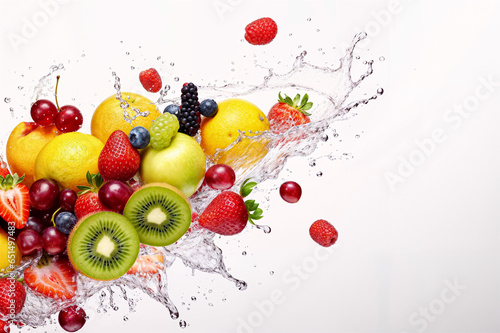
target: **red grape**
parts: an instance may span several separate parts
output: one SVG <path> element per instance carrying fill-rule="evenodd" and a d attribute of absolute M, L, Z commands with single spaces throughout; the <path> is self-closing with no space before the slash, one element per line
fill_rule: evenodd
<path fill-rule="evenodd" d="M 294 203 L 298 202 L 301 197 L 302 193 L 302 189 L 298 183 L 291 181 L 290 181 L 283 183 L 280 187 L 280 194 L 283 200 L 289 203 Z"/>
<path fill-rule="evenodd" d="M 74 106 L 66 105 L 61 107 L 59 112 L 55 120 L 55 124 L 58 130 L 64 133 L 70 132 L 74 132 L 81 128 L 83 121 L 83 117 L 79 109 Z"/>
<path fill-rule="evenodd" d="M 206 172 L 205 177 L 206 184 L 210 187 L 214 189 L 222 190 L 226 190 L 230 188 L 234 185 L 236 177 L 234 170 L 230 166 L 223 164 L 212 165 Z"/>
<path fill-rule="evenodd" d="M 55 119 L 57 115 L 58 111 L 55 105 L 51 101 L 44 99 L 42 99 L 37 101 L 32 105 L 31 110 L 31 116 L 34 121 L 39 125 L 46 126 L 54 123 Z"/>
<path fill-rule="evenodd" d="M 86 314 L 84 310 L 76 305 L 72 305 L 60 311 L 58 316 L 58 320 L 61 327 L 65 330 L 69 332 L 74 332 L 80 330 L 84 325 L 86 321 Z"/>
<path fill-rule="evenodd" d="M 37 217 L 31 216 L 28 219 L 27 223 L 25 225 L 24 230 L 31 229 L 41 234 L 42 232 L 45 228 L 45 226 L 41 219 Z"/>
<path fill-rule="evenodd" d="M 134 191 L 130 186 L 120 181 L 112 180 L 107 182 L 99 189 L 98 194 L 99 199 L 103 205 L 110 209 L 114 211 L 120 211 L 124 209 L 125 205 L 130 197 Z"/>
<path fill-rule="evenodd" d="M 42 236 L 36 231 L 32 229 L 24 229 L 18 236 L 16 240 L 18 248 L 22 255 L 30 255 L 43 248 L 43 243 Z"/>
<path fill-rule="evenodd" d="M 70 212 L 74 210 L 74 208 L 76 201 L 78 197 L 76 192 L 74 190 L 70 189 L 64 189 L 60 192 L 59 197 L 59 205 L 63 210 L 70 211 Z"/>
<path fill-rule="evenodd" d="M 55 255 L 60 254 L 65 251 L 67 240 L 67 236 L 63 233 L 59 231 L 56 227 L 52 226 L 45 229 L 42 234 L 43 243 L 43 247 L 46 252 L 50 255 Z"/>
<path fill-rule="evenodd" d="M 53 182 L 47 179 L 39 179 L 32 184 L 29 191 L 29 196 L 31 205 L 35 208 L 39 210 L 47 210 L 52 208 L 56 205 L 59 194 L 59 187 Z"/>

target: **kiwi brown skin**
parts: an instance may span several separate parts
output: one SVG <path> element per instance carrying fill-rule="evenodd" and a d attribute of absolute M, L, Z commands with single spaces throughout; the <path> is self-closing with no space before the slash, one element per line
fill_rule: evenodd
<path fill-rule="evenodd" d="M 183 192 L 174 186 L 167 183 L 161 182 L 156 182 L 152 183 L 148 183 L 142 186 L 135 191 L 134 194 L 139 191 L 146 188 L 153 187 L 161 187 L 169 189 L 176 193 L 186 202 L 188 206 L 190 211 L 192 211 L 192 207 L 190 202 L 189 200 Z M 152 246 L 165 246 L 167 245 L 151 244 L 147 244 L 143 242 L 144 244 Z M 138 237 L 141 238 L 141 236 Z"/>
<path fill-rule="evenodd" d="M 68 238 L 66 249 L 67 249 L 67 254 L 70 261 L 74 269 L 79 273 L 85 276 L 94 280 L 105 281 L 109 281 L 114 280 L 117 278 L 109 279 L 97 279 L 94 277 L 89 276 L 80 270 L 76 264 L 71 253 L 71 249 L 70 245 L 72 241 L 74 235 L 77 229 L 81 224 L 84 221 L 89 217 L 96 214 L 102 212 L 100 211 L 98 212 L 93 212 L 86 215 L 79 219 L 75 226 L 73 228 Z"/>

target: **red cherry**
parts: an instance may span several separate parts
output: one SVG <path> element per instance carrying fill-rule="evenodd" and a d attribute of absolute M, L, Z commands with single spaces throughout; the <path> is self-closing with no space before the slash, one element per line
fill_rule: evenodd
<path fill-rule="evenodd" d="M 218 164 L 210 167 L 206 172 L 205 177 L 205 181 L 208 186 L 214 189 L 223 190 L 229 189 L 234 185 L 236 177 L 234 170 L 230 166 L 223 164 Z"/>
<path fill-rule="evenodd" d="M 74 106 L 66 105 L 61 107 L 59 112 L 56 117 L 55 124 L 58 130 L 64 133 L 70 132 L 74 132 L 80 129 L 82 125 L 83 121 L 83 117 L 79 109 Z"/>
<path fill-rule="evenodd" d="M 51 101 L 44 99 L 40 99 L 33 104 L 30 111 L 32 119 L 39 125 L 45 126 L 53 124 L 56 117 L 58 111 L 56 107 Z"/>
<path fill-rule="evenodd" d="M 291 181 L 290 181 L 283 183 L 280 187 L 280 194 L 283 200 L 289 203 L 294 203 L 298 202 L 301 197 L 302 193 L 301 187 L 298 183 Z"/>

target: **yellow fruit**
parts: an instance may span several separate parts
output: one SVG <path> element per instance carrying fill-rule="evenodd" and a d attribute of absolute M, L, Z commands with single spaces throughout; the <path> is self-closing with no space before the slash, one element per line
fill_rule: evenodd
<path fill-rule="evenodd" d="M 101 141 L 92 135 L 76 132 L 61 134 L 52 140 L 42 148 L 37 157 L 35 163 L 35 179 L 46 178 L 52 179 L 56 181 L 60 187 L 72 189 L 78 192 L 77 185 L 87 185 L 86 175 L 87 171 L 93 174 L 98 173 L 98 157 L 104 145 Z"/>
<path fill-rule="evenodd" d="M 111 96 L 102 102 L 95 110 L 91 122 L 91 134 L 98 138 L 103 142 L 106 142 L 111 133 L 118 129 L 123 131 L 128 135 L 131 129 L 136 126 L 142 126 L 149 130 L 152 121 L 162 114 L 153 102 L 143 96 L 134 93 L 122 92 L 121 96 L 129 105 L 126 112 L 128 118 L 133 118 L 137 113 L 132 109 L 137 109 L 141 112 L 149 111 L 149 115 L 145 117 L 139 116 L 130 123 L 124 119 L 124 111 L 120 104 L 120 101 L 116 99 L 116 95 Z"/>
<path fill-rule="evenodd" d="M 20 176 L 25 175 L 23 183 L 29 188 L 34 181 L 34 166 L 37 155 L 42 148 L 59 133 L 55 126 L 56 125 L 40 126 L 30 122 L 21 122 L 12 131 L 8 139 L 6 147 L 6 154 L 7 162 L 12 173 L 16 173 Z"/>
<path fill-rule="evenodd" d="M 267 152 L 267 145 L 269 140 L 262 138 L 257 140 L 245 138 L 238 142 L 231 148 L 224 152 L 213 156 L 218 149 L 223 149 L 227 147 L 237 139 L 239 135 L 238 131 L 244 132 L 247 136 L 252 136 L 269 130 L 269 124 L 265 115 L 257 106 L 243 99 L 232 98 L 220 102 L 218 111 L 215 117 L 211 118 L 208 117 L 203 119 L 200 127 L 201 133 L 201 140 L 200 144 L 209 158 L 215 163 L 222 163 L 227 164 L 236 169 L 242 167 L 248 167 L 253 165 L 261 159 Z"/>
<path fill-rule="evenodd" d="M 11 242 L 9 245 L 9 237 L 7 233 L 0 227 L 0 275 L 8 272 L 12 271 L 11 267 L 14 267 L 20 264 L 22 256 L 20 252 L 17 247 L 15 240 L 11 237 Z"/>

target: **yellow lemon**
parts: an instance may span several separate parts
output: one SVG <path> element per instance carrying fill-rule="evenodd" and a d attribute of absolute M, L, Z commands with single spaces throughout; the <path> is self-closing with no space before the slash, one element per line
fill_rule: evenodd
<path fill-rule="evenodd" d="M 232 98 L 220 102 L 217 114 L 213 118 L 208 117 L 203 119 L 200 127 L 201 133 L 201 140 L 200 144 L 209 158 L 215 163 L 223 163 L 229 165 L 235 169 L 242 167 L 248 167 L 253 165 L 261 159 L 267 152 L 267 145 L 269 140 L 262 138 L 257 140 L 245 138 L 235 144 L 228 150 L 214 156 L 218 149 L 224 149 L 234 142 L 239 136 L 239 130 L 249 136 L 254 136 L 265 131 L 269 131 L 269 123 L 264 113 L 254 104 L 245 100 L 236 98 Z"/>
<path fill-rule="evenodd" d="M 134 93 L 122 92 L 121 97 L 130 106 L 125 110 L 121 107 L 120 102 L 115 95 L 111 96 L 103 101 L 95 110 L 91 122 L 91 134 L 105 143 L 112 132 L 116 130 L 121 130 L 128 135 L 131 129 L 136 126 L 141 126 L 149 129 L 151 124 L 161 113 L 153 102 L 143 96 Z M 124 119 L 124 115 L 129 119 L 134 118 L 137 114 L 136 110 L 143 112 L 148 112 L 148 116 L 139 116 L 130 123 Z"/>
<path fill-rule="evenodd" d="M 34 166 L 36 158 L 40 150 L 59 133 L 55 125 L 43 126 L 38 125 L 32 122 L 20 122 L 13 130 L 9 136 L 6 147 L 6 155 L 9 166 L 12 173 L 16 173 L 20 176 L 25 175 L 23 183 L 29 188 L 34 181 Z"/>
<path fill-rule="evenodd" d="M 98 157 L 104 145 L 99 139 L 91 135 L 77 132 L 73 132 L 60 135 L 53 139 L 42 148 L 37 157 L 35 163 L 35 179 L 46 178 L 55 180 L 60 187 L 72 189 L 78 192 L 77 185 L 87 185 L 86 175 L 87 171 L 93 174 L 98 173 Z"/>
<path fill-rule="evenodd" d="M 12 237 L 9 245 L 9 241 L 8 234 L 0 227 L 0 275 L 8 272 L 12 271 L 11 267 L 15 267 L 20 264 L 22 256 L 20 252 L 17 247 L 16 243 Z"/>

